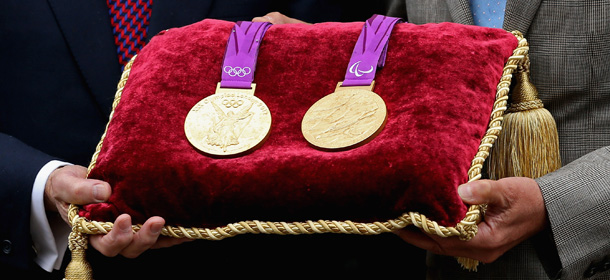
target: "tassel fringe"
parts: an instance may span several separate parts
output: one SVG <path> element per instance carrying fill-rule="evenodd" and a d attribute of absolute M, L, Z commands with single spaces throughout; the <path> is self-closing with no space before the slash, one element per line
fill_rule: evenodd
<path fill-rule="evenodd" d="M 489 178 L 495 180 L 507 177 L 522 177 L 537 178 L 554 171 L 561 167 L 561 161 L 559 151 L 559 139 L 555 120 L 548 110 L 544 108 L 542 101 L 538 97 L 538 92 L 529 79 L 529 60 L 524 65 L 520 66 L 515 76 L 517 80 L 511 97 L 512 101 L 504 116 L 502 130 L 491 152 L 487 168 Z"/>

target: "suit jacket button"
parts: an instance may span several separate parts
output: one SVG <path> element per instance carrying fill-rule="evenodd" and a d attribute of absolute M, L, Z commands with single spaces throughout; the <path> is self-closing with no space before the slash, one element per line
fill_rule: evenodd
<path fill-rule="evenodd" d="M 2 253 L 6 255 L 10 254 L 12 250 L 12 243 L 8 240 L 3 240 L 1 244 L 2 249 Z"/>

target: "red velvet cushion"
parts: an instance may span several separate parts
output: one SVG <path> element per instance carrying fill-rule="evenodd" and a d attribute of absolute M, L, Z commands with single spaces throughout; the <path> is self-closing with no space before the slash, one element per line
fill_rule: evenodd
<path fill-rule="evenodd" d="M 115 110 L 90 177 L 108 181 L 114 189 L 109 202 L 83 206 L 79 215 L 98 221 L 112 221 L 121 213 L 130 213 L 137 224 L 154 215 L 163 216 L 169 225 L 195 227 L 215 227 L 248 220 L 296 222 L 310 220 L 350 220 L 356 222 L 386 221 L 408 212 L 419 212 L 443 226 L 453 226 L 463 218 L 467 209 L 456 193 L 457 186 L 468 181 L 467 172 L 486 131 L 503 67 L 518 42 L 512 34 L 499 29 L 490 29 L 449 23 L 418 25 L 403 23 L 396 25 L 390 39 L 385 67 L 377 71 L 375 91 L 386 101 L 388 117 L 386 126 L 374 140 L 360 147 L 338 152 L 321 151 L 309 145 L 301 133 L 301 121 L 308 108 L 319 99 L 333 92 L 338 82 L 343 80 L 349 59 L 362 27 L 363 22 L 282 25 L 271 26 L 261 44 L 254 81 L 257 85 L 255 95 L 267 104 L 272 114 L 272 126 L 268 138 L 261 147 L 248 154 L 233 158 L 212 158 L 200 153 L 189 144 L 184 132 L 184 120 L 191 107 L 214 91 L 220 79 L 223 56 L 228 36 L 234 23 L 215 20 L 205 20 L 192 25 L 167 31 L 154 37 L 136 58 L 119 104 Z"/>

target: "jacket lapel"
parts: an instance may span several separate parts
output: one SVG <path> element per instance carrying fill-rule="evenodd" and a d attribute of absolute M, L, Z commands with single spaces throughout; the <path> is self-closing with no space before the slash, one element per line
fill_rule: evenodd
<path fill-rule="evenodd" d="M 469 0 L 446 0 L 453 22 L 457 23 L 470 25 L 474 25 L 474 20 L 470 9 Z"/>
<path fill-rule="evenodd" d="M 121 69 L 118 60 L 108 13 L 108 8 L 105 1 L 81 1 L 59 0 L 48 0 L 51 7 L 68 45 L 93 97 L 99 105 L 100 111 L 107 116 L 110 114 L 111 105 L 121 73 Z"/>
<path fill-rule="evenodd" d="M 505 19 L 503 26 L 504 30 L 512 31 L 517 30 L 526 35 L 530 25 L 538 10 L 541 0 L 507 0 Z M 474 25 L 474 22 L 470 8 L 469 0 L 446 0 L 453 21 L 457 23 Z"/>
<path fill-rule="evenodd" d="M 59 0 L 48 0 L 50 6 L 54 13 L 65 38 L 88 87 L 93 97 L 99 105 L 100 110 L 106 117 L 110 114 L 112 102 L 121 73 L 121 67 L 118 61 L 112 28 L 110 24 L 109 13 L 105 1 L 81 1 Z M 199 21 L 207 17 L 212 1 L 186 0 L 182 1 L 168 0 L 155 0 L 148 33 L 149 39 L 160 31 L 168 28 L 182 26 Z"/>
<path fill-rule="evenodd" d="M 503 26 L 504 29 L 510 31 L 518 30 L 526 36 L 533 19 L 537 12 L 541 2 L 541 0 L 507 0 L 506 8 L 505 19 Z"/>
<path fill-rule="evenodd" d="M 120 77 L 120 67 L 117 56 L 107 7 L 105 1 L 81 1 L 59 0 L 48 0 L 50 6 L 54 13 L 68 45 L 91 93 L 99 105 L 100 110 L 104 115 L 109 116 L 116 86 Z"/>

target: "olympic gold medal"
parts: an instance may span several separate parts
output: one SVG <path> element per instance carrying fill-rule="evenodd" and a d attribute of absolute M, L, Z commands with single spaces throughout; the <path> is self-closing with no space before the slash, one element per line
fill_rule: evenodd
<path fill-rule="evenodd" d="M 261 144 L 266 138 L 271 128 L 271 115 L 267 106 L 258 98 L 251 93 L 233 92 L 216 93 L 207 97 L 196 104 L 189 112 L 185 121 L 185 134 L 190 143 L 196 148 L 205 153 L 218 156 L 228 156 L 245 152 Z"/>
<path fill-rule="evenodd" d="M 348 148 L 366 143 L 377 135 L 382 129 L 385 124 L 387 116 L 387 109 L 382 98 L 373 92 L 368 90 L 346 87 L 326 96 L 315 103 L 306 113 L 302 121 L 302 132 L 307 141 L 313 145 L 326 149 L 339 149 Z"/>

